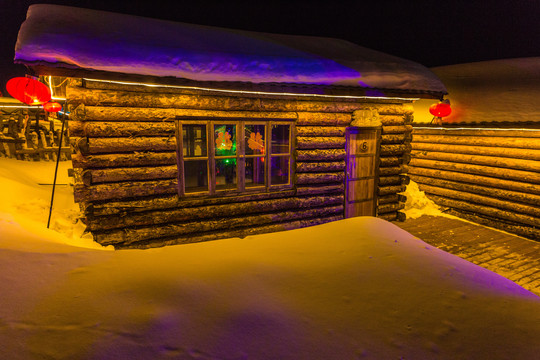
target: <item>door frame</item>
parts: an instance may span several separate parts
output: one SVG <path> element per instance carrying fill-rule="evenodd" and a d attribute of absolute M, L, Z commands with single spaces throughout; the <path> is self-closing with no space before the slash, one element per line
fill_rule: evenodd
<path fill-rule="evenodd" d="M 344 201 L 345 218 L 347 218 L 362 215 L 350 215 L 347 204 L 349 203 L 348 195 L 349 197 L 349 159 L 363 156 L 356 156 L 359 154 L 350 154 L 350 148 L 349 144 L 351 135 L 361 133 L 362 130 L 373 131 L 376 133 L 376 147 L 374 155 L 365 155 L 368 156 L 374 156 L 374 170 L 373 175 L 365 178 L 373 178 L 374 182 L 372 215 L 364 215 L 367 216 L 377 216 L 378 198 L 378 184 L 380 160 L 380 143 L 382 128 L 379 124 L 378 126 L 347 127 L 345 134 L 345 141 L 346 156 L 344 190 L 345 188 Z M 355 179 L 353 180 L 358 180 L 363 178 Z"/>

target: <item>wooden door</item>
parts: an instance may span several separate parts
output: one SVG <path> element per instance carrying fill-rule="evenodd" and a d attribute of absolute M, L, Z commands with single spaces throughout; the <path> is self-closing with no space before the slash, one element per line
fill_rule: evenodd
<path fill-rule="evenodd" d="M 358 216 L 376 216 L 377 199 L 378 163 L 379 159 L 380 127 L 369 127 L 363 128 L 351 127 L 347 129 L 346 136 L 347 163 L 346 170 L 345 216 L 346 218 Z"/>

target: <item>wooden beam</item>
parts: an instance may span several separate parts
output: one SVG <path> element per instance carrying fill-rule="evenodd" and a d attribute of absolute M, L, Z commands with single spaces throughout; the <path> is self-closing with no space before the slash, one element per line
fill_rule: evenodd
<path fill-rule="evenodd" d="M 501 179 L 514 180 L 536 184 L 540 184 L 540 173 L 528 171 L 479 165 L 433 160 L 426 159 L 412 158 L 410 164 L 410 168 L 414 168 L 418 167 L 423 168 L 428 168 L 455 172 L 473 174 L 493 177 Z"/>

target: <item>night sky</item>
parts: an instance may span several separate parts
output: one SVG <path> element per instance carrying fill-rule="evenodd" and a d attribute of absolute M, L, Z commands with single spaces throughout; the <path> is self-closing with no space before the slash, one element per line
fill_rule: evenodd
<path fill-rule="evenodd" d="M 429 67 L 486 60 L 521 57 L 540 56 L 540 0 L 450 0 L 446 1 L 426 0 L 320 1 L 208 0 L 143 1 L 127 0 L 0 0 L 1 21 L 0 60 L 0 89 L 5 94 L 5 84 L 9 78 L 26 74 L 24 66 L 13 66 L 14 48 L 19 27 L 24 20 L 28 6 L 35 3 L 46 3 L 67 5 L 190 23 L 255 31 L 300 35 L 328 36 L 348 40 L 359 45 L 415 61 Z"/>

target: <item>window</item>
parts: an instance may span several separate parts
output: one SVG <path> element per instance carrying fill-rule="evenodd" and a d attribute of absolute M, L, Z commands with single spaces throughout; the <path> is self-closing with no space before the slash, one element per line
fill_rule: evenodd
<path fill-rule="evenodd" d="M 180 196 L 191 195 L 219 194 L 233 192 L 251 192 L 264 191 L 292 186 L 292 177 L 291 173 L 292 161 L 292 125 L 290 121 L 273 121 L 238 119 L 225 119 L 197 120 L 193 118 L 179 120 L 177 124 L 179 144 L 178 155 L 179 179 L 179 192 Z"/>

